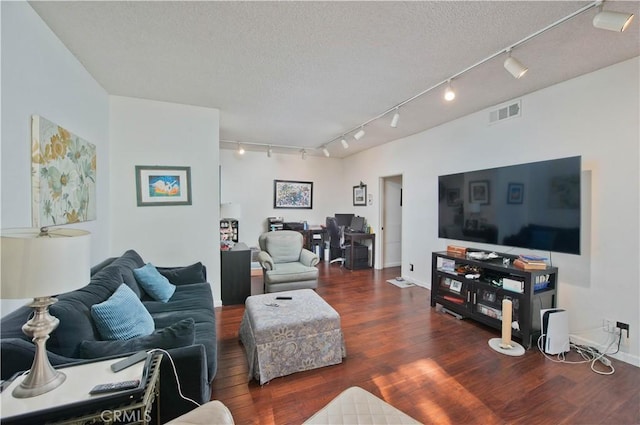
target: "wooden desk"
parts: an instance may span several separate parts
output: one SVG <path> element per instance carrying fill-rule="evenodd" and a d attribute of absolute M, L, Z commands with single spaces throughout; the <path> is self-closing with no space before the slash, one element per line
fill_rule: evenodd
<path fill-rule="evenodd" d="M 375 233 L 353 233 L 345 232 L 344 235 L 345 240 L 345 244 L 350 245 L 350 258 L 355 258 L 354 247 L 354 243 L 366 240 L 371 240 L 372 253 L 371 258 L 371 268 L 375 267 Z"/>

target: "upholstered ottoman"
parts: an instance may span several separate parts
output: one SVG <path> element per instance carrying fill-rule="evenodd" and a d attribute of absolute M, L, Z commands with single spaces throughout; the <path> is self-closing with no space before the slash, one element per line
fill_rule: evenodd
<path fill-rule="evenodd" d="M 249 379 L 254 378 L 263 384 L 274 378 L 298 372 L 341 363 L 346 354 L 339 314 L 327 303 L 311 289 L 302 289 L 247 297 L 245 304 L 246 308 L 240 327 L 239 335 L 246 351 L 249 368 Z M 281 297 L 291 297 L 291 299 L 275 299 Z"/>
<path fill-rule="evenodd" d="M 370 393 L 359 387 L 350 387 L 337 396 L 323 408 L 317 412 L 303 424 L 305 425 L 323 425 L 330 424 L 334 425 L 347 424 L 370 424 L 374 425 L 391 424 L 397 425 L 404 424 L 421 424 L 403 412 Z"/>

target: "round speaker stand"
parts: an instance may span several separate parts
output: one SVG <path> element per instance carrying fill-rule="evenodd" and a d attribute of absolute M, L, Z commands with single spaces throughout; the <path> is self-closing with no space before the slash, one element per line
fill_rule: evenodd
<path fill-rule="evenodd" d="M 521 356 L 525 354 L 525 350 L 523 346 L 513 341 L 510 342 L 510 347 L 506 348 L 501 347 L 502 343 L 502 338 L 493 338 L 488 341 L 489 346 L 495 351 L 510 356 Z"/>

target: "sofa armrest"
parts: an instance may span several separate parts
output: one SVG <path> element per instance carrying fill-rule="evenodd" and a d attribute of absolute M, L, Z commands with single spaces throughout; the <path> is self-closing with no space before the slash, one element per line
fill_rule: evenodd
<path fill-rule="evenodd" d="M 31 368 L 35 354 L 35 346 L 32 342 L 17 338 L 3 338 L 0 342 L 0 357 L 2 360 L 0 363 L 1 375 L 1 379 L 4 380 L 11 378 L 15 373 L 27 370 Z M 81 359 L 67 357 L 47 351 L 47 355 L 52 366 L 56 366 L 77 362 L 86 361 Z"/>
<path fill-rule="evenodd" d="M 319 262 L 319 257 L 314 253 L 306 249 L 302 249 L 301 251 L 300 258 L 300 262 L 309 267 L 313 267 L 317 265 Z"/>
<path fill-rule="evenodd" d="M 257 259 L 261 266 L 264 270 L 273 270 L 274 268 L 274 262 L 272 257 L 265 251 L 260 251 L 257 257 Z"/>
<path fill-rule="evenodd" d="M 207 358 L 205 347 L 199 344 L 167 350 L 174 362 L 182 394 L 200 404 L 208 402 L 211 398 L 211 390 L 207 367 Z M 192 402 L 182 399 L 179 394 L 176 380 L 170 359 L 165 355 L 161 363 L 160 396 L 160 423 L 164 423 L 189 411 L 196 407 Z"/>

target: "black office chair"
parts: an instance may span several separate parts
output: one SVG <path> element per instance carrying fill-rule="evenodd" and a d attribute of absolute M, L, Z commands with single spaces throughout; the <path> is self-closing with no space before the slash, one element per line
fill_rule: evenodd
<path fill-rule="evenodd" d="M 344 227 L 338 226 L 337 221 L 335 217 L 326 217 L 326 225 L 330 239 L 330 264 L 337 262 L 339 262 L 344 266 L 345 258 L 345 249 L 346 247 L 344 243 Z"/>

